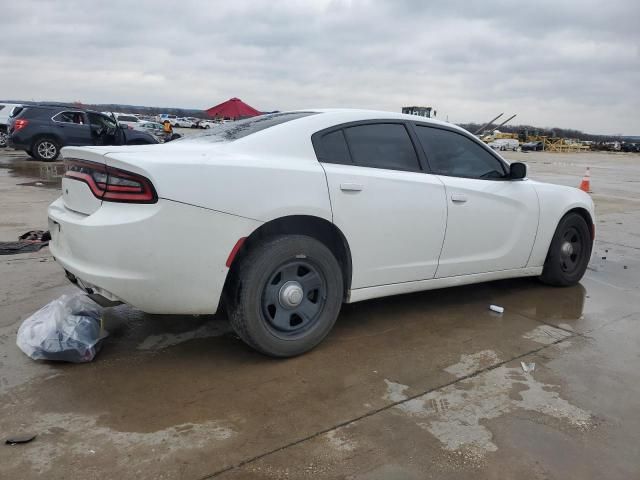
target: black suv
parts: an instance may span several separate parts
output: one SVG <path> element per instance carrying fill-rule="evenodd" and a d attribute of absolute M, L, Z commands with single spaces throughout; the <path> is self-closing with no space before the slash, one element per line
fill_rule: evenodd
<path fill-rule="evenodd" d="M 33 158 L 43 161 L 54 161 L 58 156 L 62 147 L 67 146 L 115 145 L 130 145 L 153 144 L 158 142 L 154 137 L 147 133 L 119 125 L 115 119 L 99 112 L 61 106 L 37 105 L 26 105 L 21 108 L 15 109 L 9 121 L 8 130 L 8 146 L 25 151 Z"/>

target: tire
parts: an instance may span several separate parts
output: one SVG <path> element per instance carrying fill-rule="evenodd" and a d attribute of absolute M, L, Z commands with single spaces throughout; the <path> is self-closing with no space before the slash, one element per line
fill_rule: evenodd
<path fill-rule="evenodd" d="M 328 335 L 338 317 L 343 297 L 343 277 L 338 261 L 326 246 L 314 238 L 302 235 L 282 235 L 271 238 L 249 251 L 234 270 L 230 293 L 225 302 L 232 327 L 242 340 L 260 352 L 275 357 L 289 357 L 299 355 L 313 349 Z"/>
<path fill-rule="evenodd" d="M 585 273 L 591 255 L 592 241 L 589 227 L 583 217 L 575 213 L 569 213 L 560 220 L 551 243 L 540 279 L 545 284 L 556 286 L 569 286 L 577 284 Z"/>
<path fill-rule="evenodd" d="M 50 137 L 43 137 L 36 140 L 31 149 L 32 152 L 35 159 L 46 162 L 52 162 L 56 160 L 59 155 L 60 151 L 60 147 L 56 141 L 56 140 Z"/>
<path fill-rule="evenodd" d="M 180 124 L 176 123 L 174 126 L 174 128 L 180 128 Z"/>
<path fill-rule="evenodd" d="M 0 131 L 0 148 L 8 147 L 7 146 L 7 140 L 8 136 L 6 132 Z"/>
<path fill-rule="evenodd" d="M 210 125 L 206 124 L 208 125 L 204 125 L 206 126 L 203 128 L 208 129 L 210 128 Z"/>

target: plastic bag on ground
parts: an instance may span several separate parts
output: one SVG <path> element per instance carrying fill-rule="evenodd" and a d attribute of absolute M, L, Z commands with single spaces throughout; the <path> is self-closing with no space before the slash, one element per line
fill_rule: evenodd
<path fill-rule="evenodd" d="M 87 295 L 79 292 L 71 295 L 64 295 L 46 305 L 26 319 L 19 328 L 17 336 L 17 345 L 26 355 L 35 360 L 53 360 L 77 363 L 92 361 L 100 348 L 102 339 L 107 336 L 107 332 L 101 330 L 100 320 L 103 308 L 90 299 Z"/>

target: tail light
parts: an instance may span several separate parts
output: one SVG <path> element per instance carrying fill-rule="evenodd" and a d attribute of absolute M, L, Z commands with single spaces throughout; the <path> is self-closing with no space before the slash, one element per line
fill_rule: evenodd
<path fill-rule="evenodd" d="M 29 123 L 29 121 L 25 119 L 15 119 L 13 123 L 13 130 L 14 132 L 26 127 Z"/>
<path fill-rule="evenodd" d="M 156 192 L 151 182 L 145 177 L 135 173 L 88 161 L 72 159 L 64 160 L 66 169 L 65 178 L 78 180 L 87 184 L 95 197 L 105 201 L 128 203 L 156 203 L 158 199 Z"/>

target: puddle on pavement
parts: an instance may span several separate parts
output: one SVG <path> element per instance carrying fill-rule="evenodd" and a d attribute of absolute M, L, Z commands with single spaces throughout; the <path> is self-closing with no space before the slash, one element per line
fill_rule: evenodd
<path fill-rule="evenodd" d="M 33 178 L 37 180 L 30 182 L 21 183 L 18 185 L 29 186 L 35 186 L 47 188 L 58 188 L 61 184 L 61 180 L 65 172 L 65 168 L 63 162 L 52 162 L 50 163 L 33 160 L 26 156 L 22 156 L 17 154 L 6 154 L 0 151 L 0 175 L 21 178 Z"/>
<path fill-rule="evenodd" d="M 498 450 L 491 431 L 485 422 L 517 410 L 533 412 L 554 418 L 580 430 L 584 430 L 593 427 L 593 419 L 591 413 L 571 404 L 558 393 L 558 386 L 544 383 L 536 379 L 534 374 L 525 374 L 521 368 L 503 365 L 478 375 L 407 401 L 393 408 L 414 419 L 418 426 L 428 431 L 440 441 L 444 449 L 450 451 L 464 451 L 476 458 L 482 458 L 488 453 Z M 472 355 L 462 355 L 459 363 L 444 369 L 459 378 L 469 373 L 469 367 L 474 368 L 481 367 L 485 361 L 499 361 L 498 353 L 491 351 L 482 351 Z M 390 386 L 387 381 L 387 396 L 392 392 L 398 392 L 398 385 Z"/>
<path fill-rule="evenodd" d="M 86 459 L 93 461 L 108 452 L 112 454 L 116 466 L 130 468 L 132 464 L 142 466 L 154 460 L 145 457 L 143 453 L 150 450 L 159 456 L 180 453 L 192 449 L 200 449 L 227 442 L 237 434 L 233 425 L 226 421 L 209 420 L 199 424 L 186 423 L 151 432 L 136 432 L 120 431 L 99 425 L 95 416 L 79 414 L 40 413 L 31 427 L 39 433 L 38 442 L 33 444 L 27 458 L 17 455 L 13 456 L 5 468 L 24 468 L 24 461 L 42 474 L 56 469 L 55 459 L 69 453 L 79 461 Z M 84 437 L 88 427 L 91 432 L 91 438 L 88 442 Z"/>

